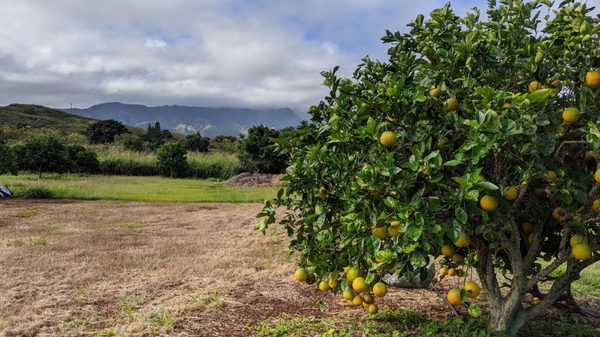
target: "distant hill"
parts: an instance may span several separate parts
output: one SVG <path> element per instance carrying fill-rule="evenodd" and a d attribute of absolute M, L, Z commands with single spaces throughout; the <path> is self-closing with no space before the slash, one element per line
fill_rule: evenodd
<path fill-rule="evenodd" d="M 71 114 L 58 110 L 38 105 L 16 104 L 12 104 L 4 107 L 0 107 L 0 126 L 4 126 L 17 128 L 28 127 L 36 129 L 39 128 L 53 128 L 68 133 L 80 133 L 84 130 L 91 124 L 95 122 L 93 119 Z"/>
<path fill-rule="evenodd" d="M 82 133 L 89 125 L 98 121 L 98 120 L 68 113 L 63 111 L 39 105 L 23 104 L 11 104 L 4 107 L 0 107 L 0 126 L 4 127 L 19 128 L 29 127 L 33 129 L 44 128 L 52 128 L 65 133 Z M 142 134 L 145 130 L 135 127 L 127 126 L 130 131 L 135 134 Z"/>
<path fill-rule="evenodd" d="M 219 135 L 239 136 L 240 133 L 244 133 L 251 126 L 261 124 L 278 129 L 290 126 L 296 126 L 301 120 L 290 108 L 268 109 L 224 108 L 216 108 L 170 105 L 166 106 L 149 107 L 144 105 L 128 104 L 114 102 L 95 105 L 85 109 L 61 109 L 62 111 L 86 117 L 92 117 L 96 119 L 112 119 L 123 122 L 124 124 L 144 128 L 150 123 L 159 121 L 162 129 L 167 129 L 178 133 L 189 134 L 200 132 L 203 136 L 212 137 Z"/>

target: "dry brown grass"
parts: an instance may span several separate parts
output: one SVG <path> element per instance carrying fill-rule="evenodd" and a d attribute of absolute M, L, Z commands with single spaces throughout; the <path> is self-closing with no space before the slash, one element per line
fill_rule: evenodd
<path fill-rule="evenodd" d="M 99 332 L 119 336 L 247 336 L 252 333 L 247 328 L 267 318 L 284 313 L 312 316 L 334 315 L 342 320 L 350 315 L 364 315 L 361 310 L 347 308 L 339 297 L 332 295 L 316 295 L 312 287 L 294 282 L 293 277 L 294 263 L 287 250 L 287 239 L 281 231 L 264 236 L 253 229 L 261 204 L 169 204 L 106 201 L 44 201 L 10 200 L 0 203 L 0 332 L 0 336 L 93 336 Z M 434 293 L 426 289 L 414 290 L 391 289 L 384 302 L 384 307 L 416 309 L 437 318 L 449 317 L 449 311 Z M 323 297 L 330 309 L 322 313 L 312 303 L 317 297 Z M 446 289 L 452 284 L 442 284 Z"/>

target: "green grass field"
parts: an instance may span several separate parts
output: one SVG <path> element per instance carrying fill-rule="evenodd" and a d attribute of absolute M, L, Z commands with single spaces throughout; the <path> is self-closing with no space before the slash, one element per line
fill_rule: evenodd
<path fill-rule="evenodd" d="M 18 196 L 30 195 L 35 198 L 35 191 L 47 194 L 45 197 L 56 199 L 113 200 L 164 202 L 231 202 L 235 203 L 254 202 L 261 202 L 276 195 L 277 188 L 226 187 L 222 182 L 211 180 L 189 179 L 173 179 L 157 177 L 105 176 L 95 175 L 87 176 L 64 174 L 45 174 L 43 180 L 38 180 L 35 175 L 0 175 L 0 184 L 6 185 Z"/>

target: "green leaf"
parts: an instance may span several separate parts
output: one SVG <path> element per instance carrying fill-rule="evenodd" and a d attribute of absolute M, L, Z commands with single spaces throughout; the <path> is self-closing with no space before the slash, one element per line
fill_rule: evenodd
<path fill-rule="evenodd" d="M 419 268 L 423 267 L 427 264 L 427 260 L 426 257 L 421 254 L 421 253 L 417 251 L 413 251 L 410 255 L 409 259 L 410 263 L 413 267 Z"/>
<path fill-rule="evenodd" d="M 479 190 L 475 189 L 468 191 L 465 197 L 466 200 L 477 201 L 479 196 Z"/>
<path fill-rule="evenodd" d="M 468 216 L 466 211 L 462 208 L 456 208 L 455 211 L 455 217 L 461 222 L 459 223 L 466 224 L 467 222 L 467 220 Z"/>
<path fill-rule="evenodd" d="M 556 139 L 552 135 L 546 134 L 540 134 L 536 139 L 536 144 L 539 150 L 544 156 L 548 156 L 553 153 L 554 150 L 556 146 Z"/>
<path fill-rule="evenodd" d="M 488 190 L 498 190 L 499 188 L 498 186 L 490 182 L 486 181 L 482 181 L 475 184 L 475 187 L 482 188 Z"/>
<path fill-rule="evenodd" d="M 366 275 L 365 281 L 367 284 L 371 284 L 374 280 L 376 273 L 370 272 L 368 272 L 367 277 Z"/>
<path fill-rule="evenodd" d="M 462 231 L 462 227 L 460 223 L 455 219 L 453 219 L 451 223 L 446 227 L 446 233 L 449 238 L 452 242 L 454 242 L 458 240 Z"/>
<path fill-rule="evenodd" d="M 469 315 L 473 317 L 479 317 L 481 314 L 481 310 L 479 305 L 475 303 L 471 303 L 470 305 L 469 303 L 468 309 Z"/>
<path fill-rule="evenodd" d="M 457 166 L 463 163 L 463 161 L 462 160 L 454 159 L 455 160 L 451 160 L 444 163 L 444 166 L 448 166 L 452 167 Z"/>

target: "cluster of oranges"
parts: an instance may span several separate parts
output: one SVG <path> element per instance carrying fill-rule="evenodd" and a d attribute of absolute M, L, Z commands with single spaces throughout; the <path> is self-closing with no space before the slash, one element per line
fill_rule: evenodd
<path fill-rule="evenodd" d="M 371 314 L 376 314 L 379 309 L 374 300 L 378 297 L 384 297 L 387 293 L 387 286 L 382 282 L 377 282 L 371 287 L 358 269 L 354 267 L 344 267 L 343 275 L 346 279 L 348 288 L 342 292 L 342 296 L 347 302 L 350 307 L 358 307 L 362 306 Z M 303 268 L 299 268 L 294 272 L 294 277 L 297 281 L 311 284 L 315 282 L 315 276 Z M 335 291 L 338 289 L 338 279 L 331 277 L 327 280 L 321 280 L 318 285 L 318 290 L 322 292 Z"/>

